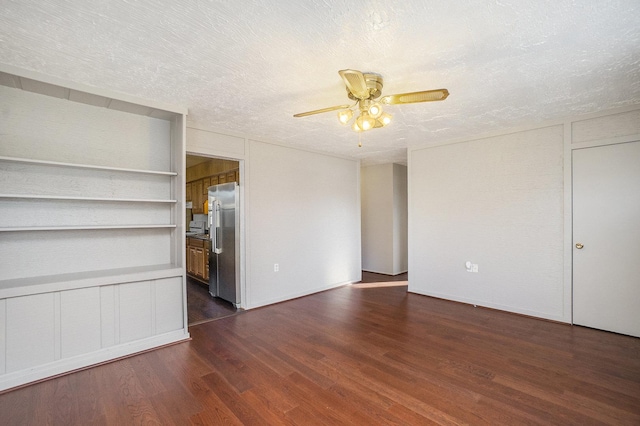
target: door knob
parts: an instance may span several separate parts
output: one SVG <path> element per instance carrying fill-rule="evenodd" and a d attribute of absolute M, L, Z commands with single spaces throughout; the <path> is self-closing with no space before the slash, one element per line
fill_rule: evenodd
<path fill-rule="evenodd" d="M 584 246 L 584 245 L 580 243 L 576 243 L 575 247 L 578 249 L 582 249 Z"/>

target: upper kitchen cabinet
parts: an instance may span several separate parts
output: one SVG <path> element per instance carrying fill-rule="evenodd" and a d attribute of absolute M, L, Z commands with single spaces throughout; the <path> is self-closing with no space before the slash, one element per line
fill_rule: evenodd
<path fill-rule="evenodd" d="M 2 113 L 2 131 L 0 137 L 0 316 L 0 390 L 89 365 L 188 338 L 185 293 L 185 133 L 186 109 L 138 100 L 130 97 L 0 65 L 0 109 Z"/>
<path fill-rule="evenodd" d="M 209 159 L 195 156 L 187 156 L 186 182 L 187 201 L 192 201 L 192 214 L 200 214 L 204 213 L 204 205 L 208 198 L 208 187 L 215 185 L 235 181 L 239 183 L 239 165 L 238 161 L 218 159 L 213 158 Z M 194 165 L 189 166 L 190 162 Z"/>

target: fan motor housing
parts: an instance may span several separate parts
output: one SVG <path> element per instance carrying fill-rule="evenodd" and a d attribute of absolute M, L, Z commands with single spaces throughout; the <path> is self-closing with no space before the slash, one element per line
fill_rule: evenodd
<path fill-rule="evenodd" d="M 374 99 L 378 98 L 381 94 L 383 86 L 383 77 L 379 74 L 367 72 L 368 73 L 362 73 L 365 79 L 366 85 L 369 90 L 370 95 L 368 99 Z M 348 97 L 351 99 L 356 101 L 360 99 L 352 94 L 347 87 Z"/>

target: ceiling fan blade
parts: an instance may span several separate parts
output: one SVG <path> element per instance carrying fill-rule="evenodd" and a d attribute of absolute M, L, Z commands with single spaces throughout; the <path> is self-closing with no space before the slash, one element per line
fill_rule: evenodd
<path fill-rule="evenodd" d="M 351 105 L 340 105 L 338 106 L 334 106 L 326 108 L 311 111 L 295 114 L 294 113 L 294 117 L 303 117 L 311 115 L 317 114 L 334 111 L 342 109 L 346 109 L 351 107 Z"/>
<path fill-rule="evenodd" d="M 384 96 L 380 100 L 381 103 L 392 105 L 435 101 L 440 101 L 444 100 L 448 97 L 449 93 L 447 89 L 439 89 L 433 90 L 407 93 Z"/>
<path fill-rule="evenodd" d="M 355 70 L 345 69 L 347 70 L 340 70 L 339 73 L 346 85 L 349 90 L 356 98 L 361 99 L 365 99 L 369 98 L 370 94 L 366 82 L 364 74 L 362 72 Z"/>

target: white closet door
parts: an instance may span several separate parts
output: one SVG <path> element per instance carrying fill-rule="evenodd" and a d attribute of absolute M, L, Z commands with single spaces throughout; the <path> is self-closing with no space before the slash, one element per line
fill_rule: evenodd
<path fill-rule="evenodd" d="M 576 324 L 640 337 L 640 142 L 629 143 L 573 150 L 573 320 Z"/>

